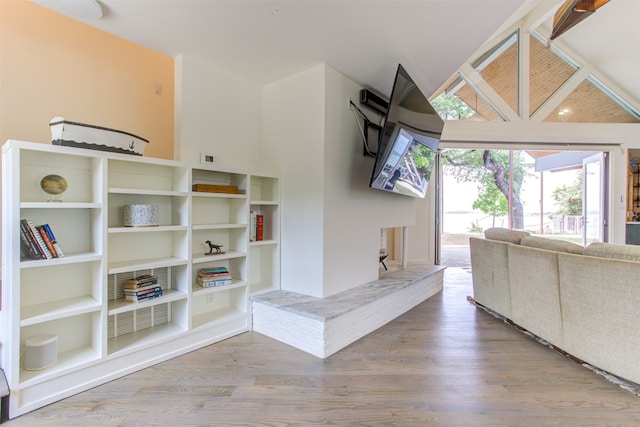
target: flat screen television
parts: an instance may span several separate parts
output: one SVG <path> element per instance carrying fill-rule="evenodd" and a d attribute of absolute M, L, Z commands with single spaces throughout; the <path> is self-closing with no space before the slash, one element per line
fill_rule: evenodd
<path fill-rule="evenodd" d="M 370 183 L 372 188 L 424 199 L 435 164 L 436 154 L 444 125 L 443 121 L 403 67 L 399 65 L 397 71 L 383 127 L 379 137 L 379 145 Z"/>

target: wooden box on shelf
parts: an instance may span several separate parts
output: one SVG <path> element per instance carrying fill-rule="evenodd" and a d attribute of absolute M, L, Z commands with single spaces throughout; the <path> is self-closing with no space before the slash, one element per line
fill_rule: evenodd
<path fill-rule="evenodd" d="M 223 185 L 201 184 L 192 184 L 192 191 L 201 192 L 219 193 L 232 194 L 238 194 L 238 187 L 230 185 Z"/>

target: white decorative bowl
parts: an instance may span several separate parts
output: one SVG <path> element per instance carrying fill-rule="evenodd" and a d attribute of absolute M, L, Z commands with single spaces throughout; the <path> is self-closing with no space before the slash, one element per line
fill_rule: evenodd
<path fill-rule="evenodd" d="M 143 204 L 131 204 L 124 206 L 124 226 L 129 227 L 158 226 L 159 224 L 159 205 Z"/>

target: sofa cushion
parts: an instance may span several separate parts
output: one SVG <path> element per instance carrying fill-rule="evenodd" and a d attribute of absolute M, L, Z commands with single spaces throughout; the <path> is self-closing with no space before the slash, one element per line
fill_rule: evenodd
<path fill-rule="evenodd" d="M 634 245 L 615 244 L 599 242 L 593 242 L 584 248 L 584 255 L 606 258 L 623 260 L 634 261 L 640 261 L 640 246 Z"/>
<path fill-rule="evenodd" d="M 572 242 L 535 236 L 526 236 L 521 239 L 520 244 L 524 246 L 548 250 L 552 251 L 576 254 L 583 254 L 584 250 L 583 246 Z"/>
<path fill-rule="evenodd" d="M 529 232 L 522 230 L 514 230 L 505 228 L 497 227 L 493 227 L 485 230 L 484 235 L 486 239 L 502 241 L 511 243 L 520 244 L 520 240 L 524 237 L 531 235 Z"/>

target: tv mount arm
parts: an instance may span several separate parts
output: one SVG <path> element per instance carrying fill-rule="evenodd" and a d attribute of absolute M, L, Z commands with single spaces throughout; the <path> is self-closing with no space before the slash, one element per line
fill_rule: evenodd
<path fill-rule="evenodd" d="M 370 141 L 373 140 L 377 143 L 379 142 L 379 137 L 382 127 L 380 124 L 373 123 L 363 111 L 349 98 L 349 109 L 353 111 L 363 139 L 363 155 L 376 158 L 377 153 L 370 148 Z M 380 120 L 381 121 L 385 114 L 389 103 L 383 100 L 383 99 L 367 89 L 362 89 L 360 92 L 360 103 L 370 108 L 376 113 L 381 115 Z M 361 126 L 356 113 L 363 119 L 363 125 Z M 370 137 L 371 132 L 376 137 Z"/>

